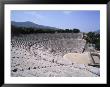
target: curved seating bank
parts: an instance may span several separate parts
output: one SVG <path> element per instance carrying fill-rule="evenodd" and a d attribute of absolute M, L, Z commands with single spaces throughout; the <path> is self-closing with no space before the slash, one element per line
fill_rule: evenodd
<path fill-rule="evenodd" d="M 91 58 L 90 52 L 86 52 L 82 53 L 83 50 L 86 44 L 86 42 L 83 38 L 83 34 L 81 33 L 76 33 L 78 34 L 72 33 L 62 33 L 48 34 L 44 33 L 46 34 L 31 34 L 25 35 L 15 36 L 11 38 L 11 76 L 16 77 L 23 76 L 27 77 L 28 76 L 47 77 L 70 77 L 74 76 L 75 77 L 87 76 L 95 77 L 100 76 L 100 69 L 96 67 L 92 67 L 95 65 L 93 64 L 98 64 L 99 62 L 96 57 L 98 55 L 93 55 L 93 53 L 91 53 L 93 58 Z M 89 64 L 93 66 L 88 66 Z"/>

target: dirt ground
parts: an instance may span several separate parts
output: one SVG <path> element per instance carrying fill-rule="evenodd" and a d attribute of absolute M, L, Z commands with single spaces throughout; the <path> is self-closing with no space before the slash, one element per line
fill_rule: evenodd
<path fill-rule="evenodd" d="M 64 55 L 63 58 L 73 62 L 75 63 L 82 64 L 86 64 L 91 63 L 90 59 L 89 52 L 85 52 L 83 53 L 69 53 Z"/>

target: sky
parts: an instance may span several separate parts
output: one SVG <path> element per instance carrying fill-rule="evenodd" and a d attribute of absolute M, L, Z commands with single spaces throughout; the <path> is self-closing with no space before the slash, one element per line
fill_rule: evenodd
<path fill-rule="evenodd" d="M 29 21 L 40 25 L 44 25 L 58 28 L 65 29 L 72 29 L 76 28 L 81 30 L 79 31 L 86 32 L 95 31 L 100 29 L 100 11 L 98 10 L 12 10 L 11 13 L 11 21 L 22 22 Z"/>

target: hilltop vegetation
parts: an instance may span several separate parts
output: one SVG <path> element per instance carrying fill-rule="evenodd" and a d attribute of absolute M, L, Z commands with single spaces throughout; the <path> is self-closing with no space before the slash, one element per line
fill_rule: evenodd
<path fill-rule="evenodd" d="M 22 27 L 18 27 L 11 25 L 11 31 L 12 35 L 26 34 L 39 33 L 79 33 L 81 31 L 78 29 L 64 29 L 66 30 L 60 29 L 42 29 L 38 28 L 40 29 L 33 28 L 29 27 L 31 28 Z"/>

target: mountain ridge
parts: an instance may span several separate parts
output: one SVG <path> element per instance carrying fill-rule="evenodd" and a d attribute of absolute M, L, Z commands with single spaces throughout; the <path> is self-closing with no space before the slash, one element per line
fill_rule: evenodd
<path fill-rule="evenodd" d="M 33 28 L 36 29 L 52 29 L 55 30 L 60 28 L 58 28 L 49 26 L 41 25 L 28 21 L 23 22 L 19 22 L 11 21 L 11 25 L 18 27 Z"/>

